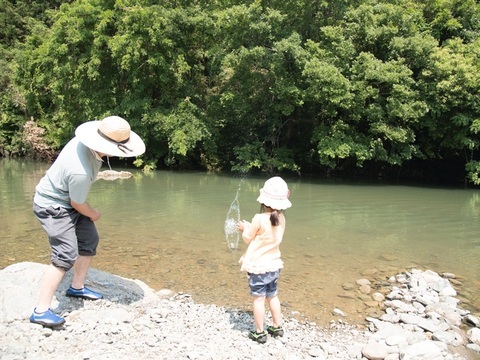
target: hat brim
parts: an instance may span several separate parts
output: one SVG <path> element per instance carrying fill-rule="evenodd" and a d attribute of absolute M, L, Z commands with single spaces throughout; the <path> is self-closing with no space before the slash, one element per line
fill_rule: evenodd
<path fill-rule="evenodd" d="M 268 197 L 263 194 L 260 194 L 260 195 L 257 199 L 258 202 L 276 210 L 285 210 L 291 207 L 293 205 L 292 204 L 288 199 L 284 199 L 280 200 L 274 199 Z"/>
<path fill-rule="evenodd" d="M 124 157 L 133 157 L 141 155 L 145 152 L 145 145 L 143 141 L 135 132 L 131 131 L 129 141 L 124 144 L 132 151 L 125 150 L 125 152 L 120 149 L 115 143 L 109 141 L 101 136 L 98 131 L 101 121 L 90 121 L 82 124 L 75 129 L 75 135 L 82 144 L 93 150 L 109 156 Z"/>

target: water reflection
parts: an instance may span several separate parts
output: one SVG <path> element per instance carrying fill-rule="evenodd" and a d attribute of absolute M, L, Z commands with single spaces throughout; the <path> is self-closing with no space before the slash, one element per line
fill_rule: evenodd
<path fill-rule="evenodd" d="M 288 179 L 293 207 L 286 211 L 287 225 L 282 251 L 285 265 L 280 282 L 280 297 L 287 310 L 296 310 L 318 323 L 326 323 L 332 318 L 331 309 L 338 307 L 348 314 L 350 321 L 362 321 L 367 310 L 365 298 L 345 285 L 364 277 L 374 281 L 383 281 L 390 276 L 412 267 L 456 274 L 463 285 L 456 286 L 466 307 L 476 311 L 480 303 L 479 245 L 479 194 L 478 190 L 420 188 L 403 186 L 338 184 L 309 180 Z M 238 260 L 247 247 L 241 241 L 237 250 L 230 249 L 225 239 L 225 217 L 242 181 L 241 190 L 238 197 L 242 219 L 250 220 L 259 209 L 256 197 L 266 178 L 242 178 L 200 173 L 157 172 L 147 175 L 133 169 L 133 178 L 95 182 L 88 201 L 102 212 L 102 219 L 97 223 L 102 242 L 93 266 L 128 278 L 139 278 L 155 289 L 166 287 L 192 294 L 196 301 L 249 309 L 250 302 L 245 275 L 239 272 Z M 21 261 L 48 262 L 49 250 L 45 235 L 30 210 L 34 188 L 48 165 L 18 161 L 0 160 L 0 267 Z"/>

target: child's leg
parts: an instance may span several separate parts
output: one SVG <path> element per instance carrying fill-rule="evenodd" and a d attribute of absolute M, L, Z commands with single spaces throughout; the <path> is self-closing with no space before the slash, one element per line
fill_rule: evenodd
<path fill-rule="evenodd" d="M 281 304 L 279 300 L 278 296 L 272 296 L 274 297 L 267 298 L 267 301 L 272 315 L 273 327 L 277 328 L 277 327 L 281 326 Z"/>
<path fill-rule="evenodd" d="M 253 307 L 254 319 L 257 333 L 260 333 L 264 331 L 265 306 L 265 296 L 253 296 Z"/>

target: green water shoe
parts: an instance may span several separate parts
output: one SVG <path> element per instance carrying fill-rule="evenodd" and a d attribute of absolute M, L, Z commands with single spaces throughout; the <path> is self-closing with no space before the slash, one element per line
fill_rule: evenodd
<path fill-rule="evenodd" d="M 281 326 L 279 327 L 268 326 L 267 328 L 267 332 L 272 336 L 275 337 L 280 336 L 281 338 L 284 334 L 284 331 L 282 327 Z"/>
<path fill-rule="evenodd" d="M 258 333 L 255 331 L 251 331 L 249 334 L 249 338 L 257 342 L 262 344 L 266 342 L 267 340 L 267 332 L 265 331 Z"/>

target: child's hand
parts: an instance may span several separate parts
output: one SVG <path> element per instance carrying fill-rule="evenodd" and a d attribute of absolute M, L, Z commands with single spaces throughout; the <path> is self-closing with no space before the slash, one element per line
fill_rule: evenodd
<path fill-rule="evenodd" d="M 243 232 L 243 231 L 245 227 L 243 222 L 245 221 L 243 220 L 244 221 L 239 221 L 237 224 L 237 228 L 238 230 Z"/>

